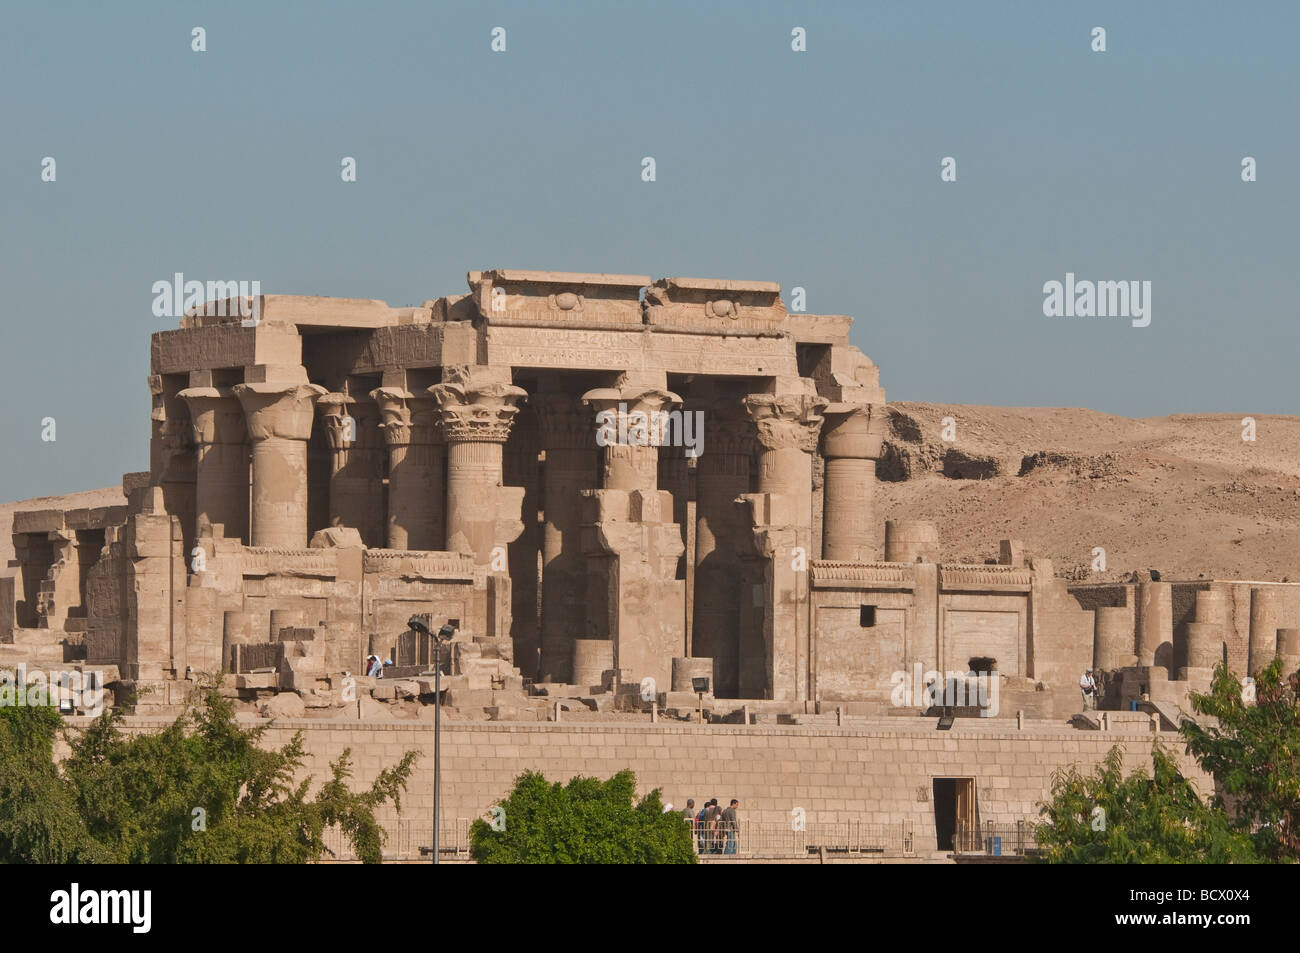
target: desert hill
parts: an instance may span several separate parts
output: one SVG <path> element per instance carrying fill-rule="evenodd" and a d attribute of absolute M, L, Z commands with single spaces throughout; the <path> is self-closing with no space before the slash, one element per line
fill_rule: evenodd
<path fill-rule="evenodd" d="M 1020 538 L 1029 551 L 1053 559 L 1057 570 L 1080 579 L 1119 579 L 1136 569 L 1159 569 L 1166 579 L 1208 577 L 1300 581 L 1300 417 L 1255 415 L 1255 441 L 1243 441 L 1242 414 L 1204 414 L 1132 419 L 1072 408 L 1014 408 L 893 402 L 885 451 L 879 466 L 878 518 L 928 519 L 939 524 L 942 558 L 954 562 L 980 562 L 996 554 L 998 538 Z M 1093 547 L 1106 549 L 1107 573 L 1090 573 Z M 956 441 L 943 441 L 944 417 L 954 418 Z"/>

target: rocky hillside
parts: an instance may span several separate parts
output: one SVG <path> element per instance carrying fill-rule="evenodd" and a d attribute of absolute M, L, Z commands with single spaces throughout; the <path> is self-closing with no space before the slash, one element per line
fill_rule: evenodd
<path fill-rule="evenodd" d="M 1054 559 L 1057 570 L 1077 578 L 1118 579 L 1137 569 L 1158 569 L 1167 578 L 1227 577 L 1300 582 L 1300 417 L 1255 415 L 1255 441 L 1243 441 L 1242 414 L 1211 414 L 1132 419 L 1072 408 L 1012 408 L 916 403 L 890 404 L 890 433 L 879 469 L 878 517 L 927 519 L 939 524 L 943 559 L 978 563 L 995 554 L 999 538 L 1020 538 L 1029 551 Z M 1106 573 L 1091 572 L 1094 546 L 1106 549 Z"/>

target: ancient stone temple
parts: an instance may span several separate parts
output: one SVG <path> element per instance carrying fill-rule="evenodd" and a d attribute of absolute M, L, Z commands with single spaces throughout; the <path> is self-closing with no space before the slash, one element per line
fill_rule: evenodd
<path fill-rule="evenodd" d="M 521 675 L 540 681 L 600 681 L 605 670 L 668 688 L 675 659 L 703 658 L 718 695 L 760 698 L 807 698 L 811 682 L 808 566 L 821 559 L 856 562 L 877 558 L 871 500 L 885 405 L 876 367 L 848 341 L 849 317 L 788 314 L 775 283 L 499 270 L 469 273 L 470 293 L 398 309 L 373 301 L 264 296 L 253 322 L 216 303 L 153 338 L 153 460 L 122 533 L 150 555 L 125 567 L 130 575 L 154 572 L 165 598 L 143 618 L 126 605 L 118 618 L 90 620 L 89 653 L 142 676 L 229 665 L 229 644 L 268 630 L 274 612 L 341 633 L 339 662 L 360 669 L 372 635 L 402 629 L 413 610 L 458 619 L 464 631 L 509 640 Z"/>
<path fill-rule="evenodd" d="M 7 579 L 7 629 L 58 629 L 82 642 L 85 665 L 115 666 L 122 681 L 167 688 L 220 669 L 245 677 L 241 685 L 311 694 L 330 690 L 338 673 L 362 673 L 372 651 L 406 674 L 429 670 L 429 647 L 406 627 L 413 614 L 456 625 L 455 674 L 499 708 L 501 691 L 544 693 L 548 685 L 638 699 L 694 701 L 692 678 L 707 677 L 709 698 L 753 700 L 805 711 L 826 700 L 882 709 L 900 706 L 898 673 L 992 671 L 1020 709 L 1077 711 L 1077 675 L 1096 662 L 1149 666 L 1176 641 L 1173 614 L 1146 591 L 1117 588 L 1072 597 L 1049 563 L 1007 540 L 999 557 L 981 565 L 941 565 L 933 524 L 884 521 L 874 505 L 876 467 L 887 425 L 877 366 L 849 342 L 850 317 L 787 312 L 776 283 L 505 270 L 468 273 L 469 292 L 402 308 L 367 300 L 267 295 L 252 302 L 212 302 L 151 339 L 151 468 L 124 478 L 125 505 L 93 511 L 20 511 L 13 526 L 20 573 Z M 1300 610 L 1293 587 L 1264 587 L 1249 629 L 1250 653 L 1269 655 Z M 1178 663 L 1201 674 L 1223 641 L 1218 596 L 1195 596 L 1194 649 Z M 1134 674 L 1130 694 L 1149 694 L 1154 679 Z M 931 707 L 909 694 L 903 707 Z"/>

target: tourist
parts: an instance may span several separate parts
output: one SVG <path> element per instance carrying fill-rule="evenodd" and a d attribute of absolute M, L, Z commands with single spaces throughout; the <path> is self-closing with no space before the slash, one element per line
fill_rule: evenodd
<path fill-rule="evenodd" d="M 722 811 L 717 798 L 712 798 L 708 821 L 708 832 L 709 854 L 722 854 L 721 821 Z"/>
<path fill-rule="evenodd" d="M 720 826 L 721 830 L 725 837 L 725 845 L 722 853 L 732 855 L 737 854 L 738 817 L 739 800 L 734 798 L 730 802 L 729 807 L 722 812 Z"/>
<path fill-rule="evenodd" d="M 691 827 L 692 832 L 694 831 L 695 821 L 695 800 L 687 798 L 686 807 L 682 812 L 684 818 Z"/>
<path fill-rule="evenodd" d="M 379 659 L 376 655 L 372 654 L 367 657 L 367 664 L 366 675 L 370 677 L 382 677 L 382 665 Z"/>
<path fill-rule="evenodd" d="M 697 853 L 705 853 L 707 849 L 707 827 L 710 810 L 710 803 L 705 801 L 705 804 L 696 816 L 695 821 L 695 827 L 697 843 Z"/>
<path fill-rule="evenodd" d="M 1079 680 L 1079 685 L 1083 698 L 1083 702 L 1084 710 L 1089 710 L 1095 708 L 1095 703 L 1096 685 L 1092 675 L 1091 670 L 1086 670 Z"/>

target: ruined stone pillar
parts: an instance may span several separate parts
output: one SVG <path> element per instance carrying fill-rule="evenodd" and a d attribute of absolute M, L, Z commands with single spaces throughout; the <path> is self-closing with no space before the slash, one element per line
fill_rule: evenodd
<path fill-rule="evenodd" d="M 652 381 L 634 380 L 626 374 L 616 387 L 588 391 L 582 398 L 596 412 L 597 443 L 604 447 L 601 489 L 586 492 L 590 501 L 584 549 L 588 556 L 588 627 L 592 637 L 612 640 L 616 667 L 637 681 L 652 677 L 656 686 L 670 685 L 671 659 L 684 651 L 684 581 L 676 578 L 677 563 L 685 549 L 679 526 L 672 522 L 673 502 L 671 494 L 657 487 L 658 449 L 666 436 L 661 415 L 681 399 Z"/>
<path fill-rule="evenodd" d="M 809 697 L 811 676 L 808 560 L 812 558 L 812 455 L 816 449 L 827 400 L 815 394 L 810 383 L 798 393 L 748 395 L 742 403 L 756 426 L 760 448 L 758 460 L 758 492 L 740 498 L 748 508 L 759 560 L 764 565 L 754 595 L 754 617 L 761 617 L 761 626 L 742 633 L 741 692 L 747 698 L 762 690 L 763 696 L 781 700 L 802 700 Z"/>
<path fill-rule="evenodd" d="M 472 552 L 478 565 L 492 563 L 494 549 L 505 547 L 522 532 L 521 509 L 524 488 L 503 486 L 503 448 L 525 390 L 509 383 L 509 370 L 475 366 L 457 366 L 446 369 L 446 381 L 428 389 L 436 401 L 447 448 L 446 547 L 451 551 Z"/>
<path fill-rule="evenodd" d="M 400 388 L 382 387 L 371 392 L 380 413 L 380 425 L 389 453 L 388 481 L 387 548 L 401 550 L 442 550 L 444 545 L 443 477 L 445 450 L 437 424 L 436 402 L 429 394 L 414 395 Z"/>
<path fill-rule="evenodd" d="M 582 548 L 583 492 L 597 487 L 597 456 L 593 412 L 584 406 L 576 395 L 540 393 L 531 400 L 537 413 L 541 448 L 546 454 L 542 503 L 545 521 L 542 549 L 542 619 L 540 679 L 568 684 L 572 677 L 573 642 L 586 633 L 586 611 L 587 566 Z"/>
<path fill-rule="evenodd" d="M 1281 608 L 1279 593 L 1275 588 L 1258 587 L 1251 590 L 1248 648 L 1248 674 L 1255 675 L 1272 661 L 1277 643 L 1277 635 L 1280 624 Z"/>
<path fill-rule="evenodd" d="M 307 441 L 311 435 L 315 400 L 326 392 L 324 388 L 306 381 L 306 371 L 302 370 L 301 379 L 293 382 L 275 381 L 253 382 L 236 385 L 233 389 L 243 408 L 252 445 L 251 462 L 252 484 L 251 519 L 251 541 L 254 546 L 290 548 L 305 548 L 307 544 Z"/>
<path fill-rule="evenodd" d="M 1211 670 L 1222 661 L 1223 650 L 1222 625 L 1210 622 L 1188 622 L 1186 626 L 1186 668 Z"/>
<path fill-rule="evenodd" d="M 1172 591 L 1169 582 L 1142 581 L 1137 584 L 1137 653 L 1139 666 L 1152 666 L 1156 664 L 1155 658 L 1158 650 L 1167 645 L 1166 658 L 1162 658 L 1161 664 L 1172 671 L 1173 666 L 1172 655 L 1173 624 Z"/>
<path fill-rule="evenodd" d="M 886 522 L 884 540 L 885 562 L 912 563 L 936 563 L 940 561 L 940 548 L 938 528 L 933 522 L 922 520 L 891 520 Z"/>
<path fill-rule="evenodd" d="M 822 437 L 822 452 L 824 459 L 824 497 L 822 558 L 829 561 L 870 562 L 877 558 L 873 535 L 875 528 L 874 500 L 876 477 L 876 461 L 881 453 L 885 431 L 884 408 L 867 404 L 835 403 L 826 408 Z"/>
<path fill-rule="evenodd" d="M 750 490 L 751 460 L 755 445 L 752 424 L 739 405 L 718 403 L 704 410 L 704 451 L 698 459 L 696 479 L 696 530 L 694 607 L 692 656 L 714 659 L 711 685 L 717 697 L 738 697 L 739 687 L 741 599 L 744 587 L 739 584 L 742 566 L 740 553 L 748 544 L 749 529 L 734 501 Z"/>
<path fill-rule="evenodd" d="M 250 457 L 247 430 L 240 401 L 229 388 L 192 387 L 181 391 L 178 396 L 189 406 L 194 440 L 198 448 L 196 487 L 196 519 L 197 523 L 222 524 L 225 537 L 249 542 L 249 479 Z"/>
<path fill-rule="evenodd" d="M 316 402 L 324 424 L 326 440 L 332 454 L 329 499 L 331 525 L 356 528 L 366 546 L 377 548 L 385 543 L 383 491 L 384 449 L 381 444 L 380 421 L 376 403 L 343 393 L 326 393 Z"/>
<path fill-rule="evenodd" d="M 1279 628 L 1277 633 L 1276 654 L 1282 658 L 1282 666 L 1281 675 L 1284 684 L 1290 675 L 1296 674 L 1300 669 L 1300 628 Z"/>
<path fill-rule="evenodd" d="M 1099 607 L 1095 610 L 1094 627 L 1094 647 L 1093 668 L 1102 671 L 1112 671 L 1133 664 L 1136 660 L 1133 650 L 1134 642 L 1134 621 L 1133 610 L 1127 606 L 1115 607 Z"/>

